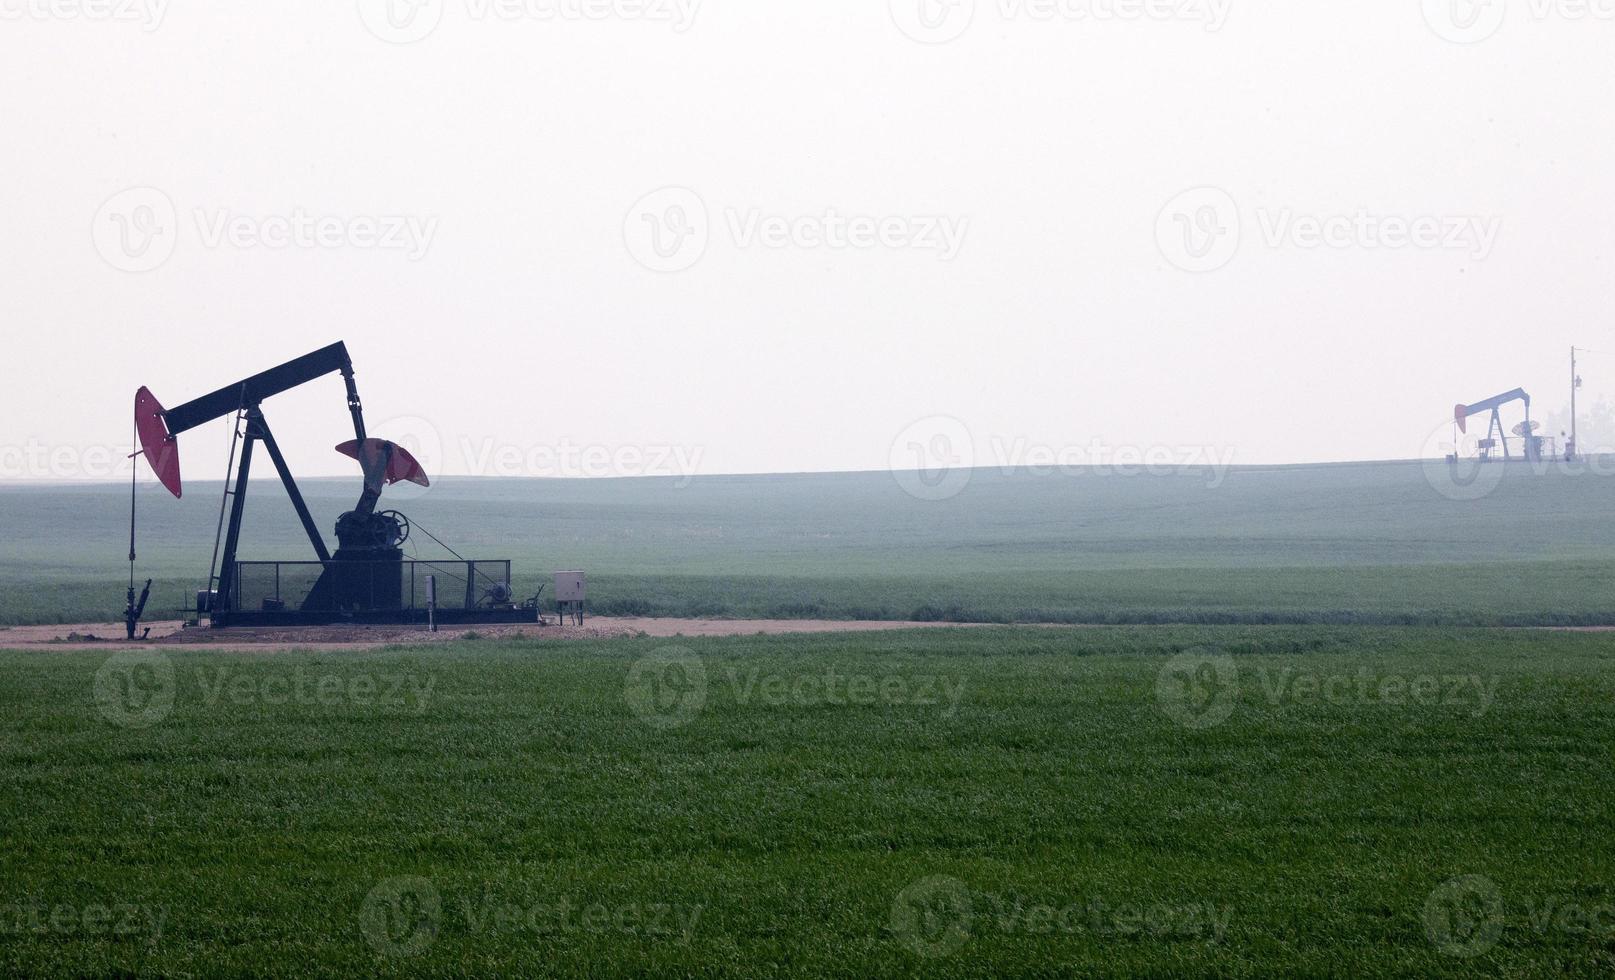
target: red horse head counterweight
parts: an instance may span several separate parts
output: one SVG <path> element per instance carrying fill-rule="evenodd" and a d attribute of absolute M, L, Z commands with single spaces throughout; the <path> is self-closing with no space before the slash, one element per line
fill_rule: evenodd
<path fill-rule="evenodd" d="M 368 486 L 379 492 L 383 486 L 389 486 L 399 482 L 411 482 L 424 487 L 430 487 L 430 480 L 417 460 L 402 446 L 380 439 L 368 439 L 361 443 L 354 439 L 338 445 L 335 450 L 360 462 Z"/>
<path fill-rule="evenodd" d="M 136 392 L 135 407 L 135 423 L 141 450 L 161 483 L 177 499 L 182 495 L 177 438 L 169 433 L 164 420 L 165 410 L 148 388 L 143 386 Z"/>

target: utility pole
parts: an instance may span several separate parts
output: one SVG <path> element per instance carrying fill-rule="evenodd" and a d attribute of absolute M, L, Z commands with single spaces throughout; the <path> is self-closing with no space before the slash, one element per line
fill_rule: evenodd
<path fill-rule="evenodd" d="M 1567 448 L 1567 459 L 1573 463 L 1577 458 L 1578 443 L 1577 436 L 1577 393 L 1582 384 L 1582 380 L 1577 371 L 1577 357 L 1578 349 L 1572 346 L 1571 351 L 1571 434 L 1569 444 Z"/>

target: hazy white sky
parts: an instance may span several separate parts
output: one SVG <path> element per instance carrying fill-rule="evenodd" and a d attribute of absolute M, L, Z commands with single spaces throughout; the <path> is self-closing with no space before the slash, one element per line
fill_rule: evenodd
<path fill-rule="evenodd" d="M 1028 447 L 1216 449 L 1241 464 L 1420 456 L 1454 405 L 1525 385 L 1542 415 L 1565 405 L 1570 344 L 1615 352 L 1615 2 L 1440 0 L 1327 5 L 1280 0 L 819 0 L 798 5 L 736 0 L 395 0 L 253 4 L 144 0 L 0 0 L 0 255 L 8 372 L 0 396 L 1 477 L 90 475 L 127 442 L 133 390 L 146 383 L 170 406 L 339 338 L 349 343 L 372 424 L 421 447 L 433 472 L 528 473 L 744 472 L 882 468 L 906 446 L 965 431 L 974 463 L 1012 463 Z M 340 382 L 332 379 L 264 406 L 296 469 L 310 475 L 354 472 L 330 447 L 347 436 Z M 223 476 L 225 422 L 181 439 L 187 480 Z M 1615 354 L 1586 359 L 1587 401 L 1615 392 Z"/>

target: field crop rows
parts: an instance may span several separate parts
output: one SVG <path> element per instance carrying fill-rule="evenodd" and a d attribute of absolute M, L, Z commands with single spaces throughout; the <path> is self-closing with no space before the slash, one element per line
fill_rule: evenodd
<path fill-rule="evenodd" d="M 1312 627 L 1009 629 L 686 641 L 466 642 L 439 648 L 262 656 L 212 652 L 0 654 L 0 883 L 0 971 L 37 976 L 124 972 L 354 975 L 363 972 L 756 975 L 756 965 L 843 976 L 1099 974 L 1607 975 L 1615 965 L 1615 854 L 1608 846 L 1615 641 L 1601 634 Z"/>

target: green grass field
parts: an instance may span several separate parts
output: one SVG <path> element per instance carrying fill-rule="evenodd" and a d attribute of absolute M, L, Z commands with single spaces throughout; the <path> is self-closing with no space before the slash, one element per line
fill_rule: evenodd
<path fill-rule="evenodd" d="M 719 640 L 473 641 L 371 652 L 0 652 L 0 972 L 17 975 L 1051 976 L 1056 975 L 1608 976 L 1615 968 L 1615 851 L 1608 844 L 1615 730 L 1615 636 L 1501 628 L 1521 624 L 1615 623 L 1615 497 L 1599 474 L 1507 468 L 1492 491 L 1468 502 L 1440 494 L 1420 464 L 1359 465 L 1153 477 L 977 472 L 962 495 L 936 504 L 911 499 L 888 474 L 597 482 L 445 480 L 424 496 L 391 503 L 471 557 L 514 559 L 528 591 L 557 567 L 587 568 L 596 613 L 1179 625 L 1034 626 Z M 109 621 L 120 607 L 128 499 L 118 487 L 1 487 L 0 622 Z M 203 583 L 219 489 L 196 484 L 183 502 L 141 491 L 141 571 L 157 579 L 156 616 Z M 276 485 L 253 486 L 244 558 L 300 559 L 306 546 Z M 322 526 L 352 503 L 349 483 L 314 480 L 308 488 Z"/>
<path fill-rule="evenodd" d="M 1208 471 L 1152 476 L 978 470 L 960 495 L 938 503 L 915 500 L 886 473 L 610 481 L 445 479 L 421 497 L 398 493 L 388 502 L 469 557 L 515 559 L 517 588 L 531 594 L 557 568 L 587 569 L 593 608 L 600 613 L 697 616 L 1127 623 L 1615 624 L 1615 481 L 1615 459 L 1595 469 L 1497 467 L 1500 484 L 1476 501 L 1448 499 L 1421 463 L 1234 469 L 1218 484 Z M 0 487 L 6 558 L 0 565 L 0 623 L 110 621 L 121 611 L 127 572 L 127 487 Z M 205 583 L 217 520 L 219 484 L 195 483 L 181 502 L 150 486 L 141 492 L 140 572 L 157 580 L 152 609 L 172 615 Z M 243 559 L 305 560 L 313 556 L 277 482 L 251 488 Z M 328 530 L 358 495 L 352 481 L 319 480 L 306 486 L 319 525 Z M 412 543 L 419 558 L 447 557 L 419 531 Z"/>
<path fill-rule="evenodd" d="M 1 653 L 0 971 L 14 975 L 798 975 L 881 976 L 1096 975 L 1607 976 L 1615 967 L 1615 851 L 1609 846 L 1615 645 L 1602 635 L 1350 627 L 988 629 L 693 641 L 479 642 L 365 653 Z"/>

